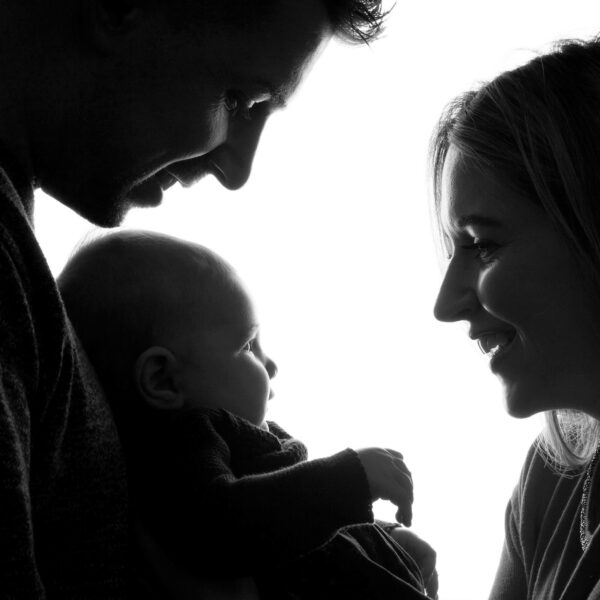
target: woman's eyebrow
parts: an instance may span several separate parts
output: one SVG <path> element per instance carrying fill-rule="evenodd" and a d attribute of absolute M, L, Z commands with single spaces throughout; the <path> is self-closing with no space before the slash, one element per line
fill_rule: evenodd
<path fill-rule="evenodd" d="M 495 227 L 497 228 L 503 225 L 501 221 L 495 218 L 476 214 L 471 214 L 460 217 L 461 218 L 457 219 L 456 224 L 459 229 L 463 229 L 472 226 Z"/>

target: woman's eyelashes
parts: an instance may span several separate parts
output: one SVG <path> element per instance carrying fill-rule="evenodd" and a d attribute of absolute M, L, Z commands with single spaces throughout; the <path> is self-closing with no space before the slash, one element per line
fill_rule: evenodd
<path fill-rule="evenodd" d="M 482 238 L 474 238 L 470 236 L 466 238 L 453 240 L 448 237 L 444 240 L 444 245 L 446 252 L 446 259 L 449 261 L 453 259 L 457 251 L 461 250 L 470 254 L 473 253 L 482 263 L 488 263 L 492 261 L 496 252 L 499 248 L 500 244 L 491 240 Z"/>
<path fill-rule="evenodd" d="M 475 251 L 480 260 L 485 263 L 490 262 L 493 258 L 493 256 L 499 247 L 497 243 L 490 240 L 476 238 L 466 244 L 462 245 L 462 248 L 469 251 L 471 250 Z"/>

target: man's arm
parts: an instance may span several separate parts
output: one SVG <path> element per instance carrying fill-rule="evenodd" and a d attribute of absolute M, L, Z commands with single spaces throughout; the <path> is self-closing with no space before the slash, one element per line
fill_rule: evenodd
<path fill-rule="evenodd" d="M 27 297 L 16 266 L 7 250 L 0 229 L 0 495 L 2 506 L 0 515 L 0 597 L 19 597 L 44 598 L 45 594 L 36 563 L 34 543 L 34 531 L 30 491 L 31 427 L 31 416 L 29 402 L 37 385 L 37 357 L 28 310 Z"/>

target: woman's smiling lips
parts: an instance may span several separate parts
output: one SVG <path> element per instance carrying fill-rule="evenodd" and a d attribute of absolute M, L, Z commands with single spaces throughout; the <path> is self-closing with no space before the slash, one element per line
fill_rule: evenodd
<path fill-rule="evenodd" d="M 516 336 L 516 330 L 497 330 L 491 331 L 473 332 L 469 334 L 472 339 L 476 340 L 481 351 L 493 361 L 507 352 Z"/>

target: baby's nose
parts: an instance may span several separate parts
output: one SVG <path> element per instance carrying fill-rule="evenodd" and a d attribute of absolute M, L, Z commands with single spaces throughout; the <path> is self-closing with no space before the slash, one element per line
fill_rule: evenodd
<path fill-rule="evenodd" d="M 276 375 L 278 371 L 278 368 L 276 364 L 272 359 L 268 358 L 267 358 L 265 366 L 270 379 L 273 379 Z"/>

